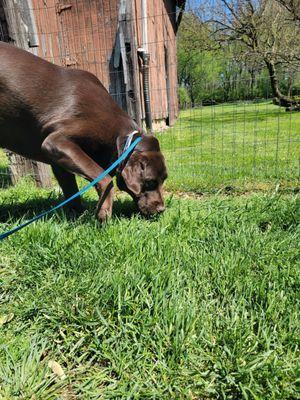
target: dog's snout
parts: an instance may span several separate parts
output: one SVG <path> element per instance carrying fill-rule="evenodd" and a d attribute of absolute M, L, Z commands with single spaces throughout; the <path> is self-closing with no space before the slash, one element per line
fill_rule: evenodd
<path fill-rule="evenodd" d="M 165 206 L 163 205 L 158 205 L 156 209 L 157 212 L 159 213 L 163 213 L 165 210 Z"/>

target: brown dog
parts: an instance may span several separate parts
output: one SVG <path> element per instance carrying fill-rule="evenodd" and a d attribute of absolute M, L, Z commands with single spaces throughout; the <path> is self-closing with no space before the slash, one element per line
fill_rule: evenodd
<path fill-rule="evenodd" d="M 147 216 L 164 211 L 164 203 L 162 195 L 162 185 L 167 176 L 163 155 L 161 153 L 157 139 L 151 135 L 144 135 L 137 127 L 134 121 L 117 105 L 97 78 L 88 72 L 59 67 L 16 47 L 0 42 L 0 146 L 32 159 L 50 164 L 66 198 L 78 191 L 74 173 L 92 181 L 122 153 L 128 135 L 134 131 L 138 131 L 135 135 L 142 136 L 142 140 L 137 146 L 126 163 L 117 174 L 117 183 L 121 190 L 128 192 L 137 204 L 140 211 Z M 99 196 L 98 217 L 101 221 L 112 215 L 113 191 L 112 178 L 108 176 L 95 187 Z M 71 207 L 77 210 L 81 208 L 80 199 L 75 199 Z"/>

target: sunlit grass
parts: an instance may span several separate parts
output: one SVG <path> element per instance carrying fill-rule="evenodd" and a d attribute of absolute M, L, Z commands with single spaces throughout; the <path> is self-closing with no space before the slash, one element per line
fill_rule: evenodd
<path fill-rule="evenodd" d="M 249 196 L 209 197 L 199 200 L 167 198 L 167 211 L 159 220 L 147 221 L 134 214 L 131 202 L 122 196 L 117 200 L 114 219 L 105 226 L 99 227 L 90 211 L 74 221 L 61 212 L 29 227 L 0 243 L 0 391 L 0 399 L 134 399 L 214 399 L 221 398 L 244 399 L 297 399 L 299 313 L 299 201 L 296 196 L 258 195 Z M 17 224 L 23 215 L 27 218 L 58 201 L 55 193 L 36 189 L 29 182 L 1 191 L 0 231 Z M 61 380 L 48 365 L 50 360 L 58 361 L 66 377 Z M 88 195 L 86 204 L 91 211 L 95 204 Z"/>

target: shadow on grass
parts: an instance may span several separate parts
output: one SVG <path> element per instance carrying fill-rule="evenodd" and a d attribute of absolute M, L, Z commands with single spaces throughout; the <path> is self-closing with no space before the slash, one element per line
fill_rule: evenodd
<path fill-rule="evenodd" d="M 28 220 L 41 213 L 50 209 L 60 203 L 64 199 L 60 198 L 54 198 L 42 199 L 36 198 L 38 199 L 31 199 L 24 202 L 14 202 L 10 204 L 0 204 L 0 222 L 5 222 L 15 220 L 22 218 Z M 137 211 L 136 207 L 130 199 L 118 199 L 114 201 L 113 213 L 113 217 L 126 218 L 131 218 Z M 88 211 L 88 218 L 80 221 L 82 222 L 89 221 L 93 218 L 95 218 L 95 214 L 97 201 L 85 200 L 83 203 L 84 209 L 83 213 Z M 65 207 L 45 217 L 48 218 L 57 213 L 60 217 L 64 217 L 68 220 L 76 220 L 81 214 L 75 214 L 66 207 Z"/>

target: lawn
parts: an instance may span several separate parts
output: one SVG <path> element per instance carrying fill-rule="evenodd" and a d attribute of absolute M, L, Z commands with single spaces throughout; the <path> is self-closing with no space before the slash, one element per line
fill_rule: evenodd
<path fill-rule="evenodd" d="M 300 365 L 299 342 L 299 283 L 300 202 L 297 190 L 299 171 L 299 148 L 300 114 L 288 114 L 268 103 L 243 105 L 225 105 L 183 111 L 175 127 L 159 135 L 169 168 L 167 210 L 159 219 L 145 220 L 136 214 L 129 198 L 118 193 L 113 219 L 104 226 L 98 224 L 93 215 L 96 197 L 93 190 L 84 196 L 87 211 L 75 221 L 62 211 L 30 226 L 0 243 L 0 400 L 29 399 L 41 400 L 106 399 L 176 399 L 290 400 L 298 398 Z M 10 228 L 57 203 L 61 197 L 56 186 L 52 190 L 36 189 L 30 180 L 25 179 L 15 187 L 10 186 L 7 176 L 7 163 L 3 155 L 0 159 L 0 232 Z M 203 197 L 170 195 L 172 191 L 207 192 Z"/>
<path fill-rule="evenodd" d="M 106 226 L 100 228 L 93 218 L 94 194 L 86 197 L 87 212 L 75 221 L 61 213 L 29 227 L 0 243 L 0 399 L 33 399 L 37 400 L 62 399 L 296 399 L 299 380 L 299 198 L 295 195 L 258 193 L 246 196 L 205 196 L 201 199 L 167 197 L 167 212 L 157 220 L 147 221 L 132 213 L 132 206 L 128 198 L 119 195 L 116 205 L 115 216 Z M 57 202 L 57 195 L 46 190 L 37 190 L 27 182 L 1 192 L 0 231 L 16 224 L 21 216 L 27 218 Z"/>
<path fill-rule="evenodd" d="M 281 183 L 282 188 L 292 189 L 299 184 L 300 168 L 299 162 L 300 150 L 300 113 L 289 113 L 269 102 L 255 103 L 225 104 L 210 107 L 196 108 L 182 111 L 178 120 L 173 128 L 163 132 L 159 135 L 163 150 L 167 160 L 170 173 L 170 178 L 167 184 L 168 188 L 182 191 L 215 192 L 229 185 L 239 191 L 244 190 L 265 190 L 273 186 L 275 182 Z"/>

